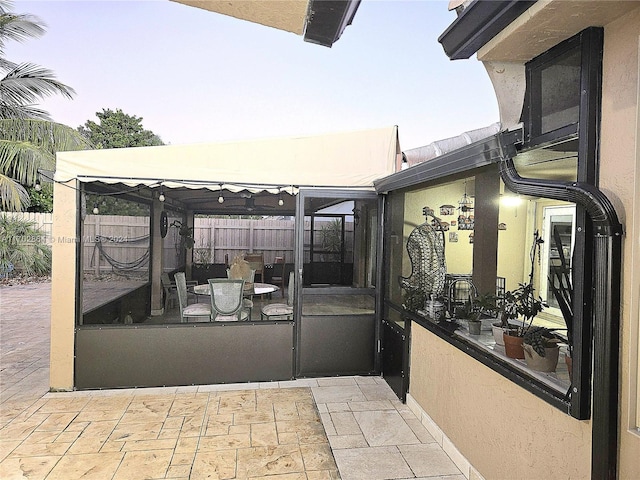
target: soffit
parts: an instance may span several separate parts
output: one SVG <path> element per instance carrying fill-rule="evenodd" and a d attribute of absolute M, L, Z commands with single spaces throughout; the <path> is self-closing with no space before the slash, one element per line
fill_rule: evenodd
<path fill-rule="evenodd" d="M 192 0 L 170 0 L 178 3 L 230 16 L 255 23 L 294 33 L 301 36 L 304 32 L 307 16 L 309 0 Z"/>
<path fill-rule="evenodd" d="M 537 2 L 478 51 L 478 60 L 486 61 L 526 62 L 537 56 L 588 27 L 595 26 L 603 26 L 632 10 L 640 7 L 640 3 L 635 1 L 559 0 L 552 0 L 545 2 Z"/>

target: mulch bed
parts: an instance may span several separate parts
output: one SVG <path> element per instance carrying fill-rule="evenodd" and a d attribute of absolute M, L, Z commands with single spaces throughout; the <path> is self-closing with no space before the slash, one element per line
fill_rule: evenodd
<path fill-rule="evenodd" d="M 51 281 L 51 276 L 27 276 L 18 274 L 16 275 L 12 275 L 8 278 L 0 278 L 0 286 L 10 286 L 25 285 L 35 283 L 45 283 Z"/>

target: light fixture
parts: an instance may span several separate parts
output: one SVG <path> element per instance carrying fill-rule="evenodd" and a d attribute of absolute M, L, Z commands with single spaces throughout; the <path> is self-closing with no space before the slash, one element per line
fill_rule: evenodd
<path fill-rule="evenodd" d="M 97 202 L 96 204 L 95 202 L 94 207 L 92 211 L 94 215 L 98 215 L 99 214 L 99 210 Z"/>
<path fill-rule="evenodd" d="M 163 186 L 161 183 L 160 188 L 160 193 L 158 199 L 160 202 L 164 202 L 165 200 L 165 196 L 163 192 Z"/>
<path fill-rule="evenodd" d="M 505 206 L 510 206 L 515 207 L 519 206 L 522 202 L 522 198 L 518 195 L 509 195 L 503 194 L 505 195 L 501 195 L 500 202 Z"/>
<path fill-rule="evenodd" d="M 284 205 L 284 201 L 282 197 L 282 190 L 283 189 L 279 188 L 279 195 L 278 204 L 279 206 L 283 206 Z"/>
<path fill-rule="evenodd" d="M 222 204 L 223 202 L 224 204 L 224 198 L 222 192 L 222 184 L 220 184 L 220 190 L 218 199 L 218 203 Z"/>
<path fill-rule="evenodd" d="M 40 183 L 39 179 L 36 179 L 35 183 L 34 188 L 36 191 L 41 191 L 42 187 Z"/>

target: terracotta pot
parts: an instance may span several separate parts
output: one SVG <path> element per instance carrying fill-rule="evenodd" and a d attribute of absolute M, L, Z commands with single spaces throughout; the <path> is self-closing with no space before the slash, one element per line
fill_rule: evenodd
<path fill-rule="evenodd" d="M 510 335 L 505 331 L 503 335 L 505 350 L 506 355 L 510 358 L 519 359 L 524 359 L 524 351 L 522 343 L 523 343 L 523 337 Z"/>
<path fill-rule="evenodd" d="M 497 345 L 502 346 L 504 346 L 503 333 L 504 335 L 505 328 L 502 327 L 500 322 L 497 322 L 492 324 L 492 331 L 494 339 Z M 518 326 L 516 325 L 512 325 L 514 328 Z"/>
<path fill-rule="evenodd" d="M 573 374 L 572 367 L 572 357 L 567 353 L 565 353 L 565 361 L 568 371 L 570 381 L 572 382 L 572 372 Z"/>
<path fill-rule="evenodd" d="M 527 366 L 533 370 L 544 372 L 555 372 L 557 366 L 559 355 L 559 348 L 556 346 L 545 348 L 545 356 L 543 357 L 536 352 L 530 344 L 523 344 L 524 355 Z"/>

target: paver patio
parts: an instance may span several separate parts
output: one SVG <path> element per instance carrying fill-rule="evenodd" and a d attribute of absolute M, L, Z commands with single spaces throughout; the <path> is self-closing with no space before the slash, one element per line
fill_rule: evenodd
<path fill-rule="evenodd" d="M 399 479 L 464 480 L 464 476 L 409 408 L 398 400 L 381 377 L 339 377 L 263 383 L 48 393 L 50 283 L 0 288 L 0 479 L 65 479 L 222 479 L 319 480 L 323 479 L 366 480 Z"/>

